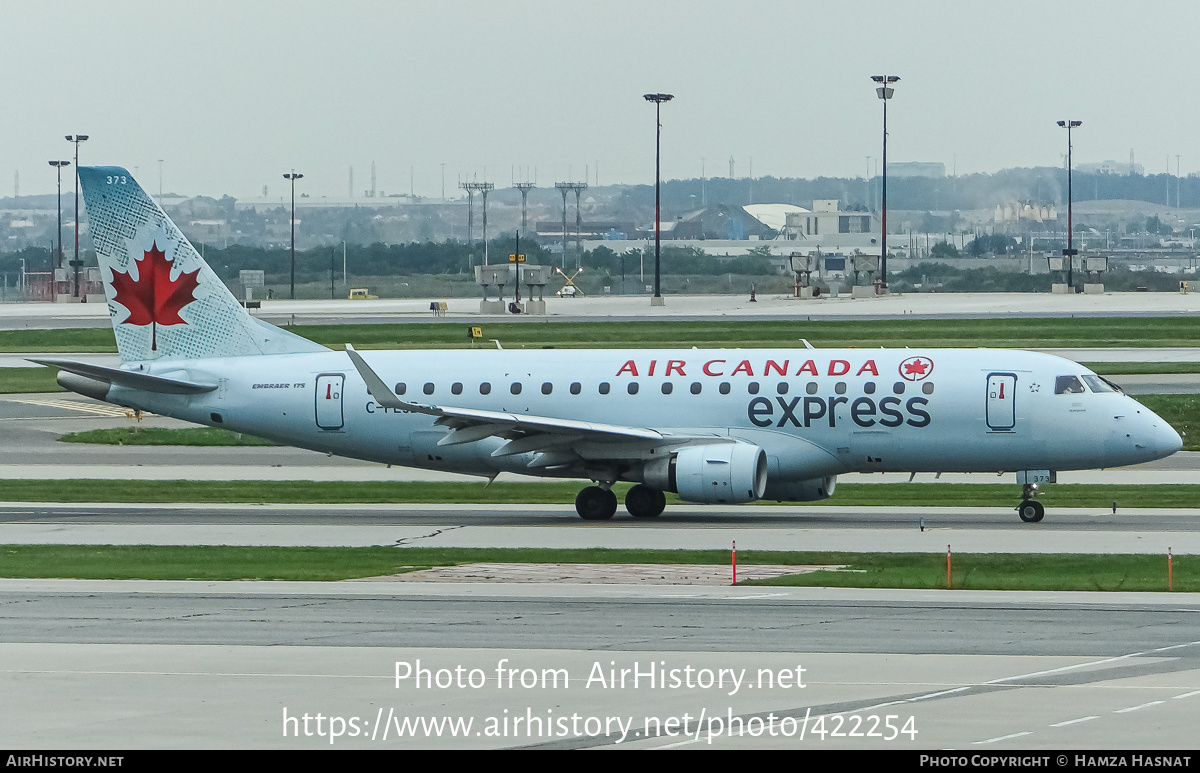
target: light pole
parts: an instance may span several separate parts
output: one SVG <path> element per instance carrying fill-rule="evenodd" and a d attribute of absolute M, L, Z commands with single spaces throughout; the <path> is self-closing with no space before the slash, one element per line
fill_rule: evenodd
<path fill-rule="evenodd" d="M 57 234 L 57 249 L 53 269 L 62 268 L 61 222 L 61 173 L 62 167 L 70 165 L 71 161 L 52 160 L 47 163 L 56 168 L 57 172 L 58 197 Z"/>
<path fill-rule="evenodd" d="M 75 196 L 75 242 L 74 259 L 71 264 L 74 271 L 74 284 L 73 297 L 80 298 L 79 275 L 79 270 L 81 263 L 79 256 L 79 182 L 78 177 L 76 173 Z M 78 163 L 79 143 L 88 139 L 88 135 L 66 135 L 66 140 L 75 144 L 75 165 L 78 170 Z"/>
<path fill-rule="evenodd" d="M 885 75 L 870 76 L 874 82 L 879 84 L 876 89 L 877 95 L 883 102 L 883 138 L 882 159 L 881 230 L 880 286 L 885 292 L 887 288 L 887 230 L 886 225 L 887 209 L 886 188 L 887 156 L 887 103 L 893 97 L 894 89 L 890 86 L 901 79 L 897 76 Z"/>
<path fill-rule="evenodd" d="M 291 181 L 291 266 L 290 295 L 293 301 L 295 298 L 295 181 L 299 179 L 303 178 L 303 174 L 295 173 L 294 170 L 290 173 L 285 173 L 283 177 Z"/>
<path fill-rule="evenodd" d="M 1073 268 L 1074 256 L 1077 252 L 1073 247 L 1072 193 L 1072 153 L 1071 130 L 1081 125 L 1081 121 L 1066 120 L 1057 122 L 1058 127 L 1067 128 L 1068 134 L 1068 239 L 1067 247 L 1062 253 L 1067 259 L 1067 280 L 1068 293 L 1073 292 Z"/>
<path fill-rule="evenodd" d="M 654 294 L 651 300 L 651 306 L 660 306 L 665 305 L 661 292 L 660 244 L 661 238 L 660 174 L 661 118 L 661 104 L 674 98 L 672 94 L 656 93 L 654 94 L 645 94 L 644 98 L 648 101 L 656 104 L 656 172 L 655 195 L 656 202 L 655 213 L 655 265 Z"/>

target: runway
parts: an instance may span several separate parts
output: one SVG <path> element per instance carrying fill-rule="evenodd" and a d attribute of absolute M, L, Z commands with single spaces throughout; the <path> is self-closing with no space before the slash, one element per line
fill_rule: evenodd
<path fill-rule="evenodd" d="M 1182 748 L 1200 716 L 1197 601 L 1164 594 L 1125 595 L 861 591 L 743 588 L 670 589 L 621 586 L 519 586 L 351 583 L 124 583 L 0 580 L 0 613 L 3 617 L 0 678 L 10 702 L 5 740 L 26 748 L 228 748 L 599 748 L 630 747 L 963 749 Z M 446 719 L 471 730 L 435 732 L 429 723 Z M 287 720 L 308 714 L 312 735 Z"/>

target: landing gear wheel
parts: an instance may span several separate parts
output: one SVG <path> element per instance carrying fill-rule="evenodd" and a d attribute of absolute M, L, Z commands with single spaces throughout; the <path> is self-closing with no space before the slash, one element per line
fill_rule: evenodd
<path fill-rule="evenodd" d="M 575 505 L 578 515 L 587 520 L 603 520 L 611 518 L 615 513 L 617 506 L 616 495 L 611 491 L 598 486 L 591 486 L 582 490 L 577 496 Z"/>
<path fill-rule="evenodd" d="M 628 491 L 625 497 L 625 506 L 628 512 L 635 518 L 653 518 L 661 514 L 665 508 L 666 501 L 665 494 L 661 491 L 642 484 L 637 484 Z"/>
<path fill-rule="evenodd" d="M 1017 508 L 1020 518 L 1026 522 L 1038 522 L 1042 520 L 1044 516 L 1044 507 L 1039 501 L 1026 499 Z"/>

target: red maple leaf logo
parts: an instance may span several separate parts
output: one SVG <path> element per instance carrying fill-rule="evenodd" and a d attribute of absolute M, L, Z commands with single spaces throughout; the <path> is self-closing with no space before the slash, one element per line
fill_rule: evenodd
<path fill-rule="evenodd" d="M 131 274 L 114 270 L 112 284 L 115 296 L 114 300 L 127 308 L 129 315 L 122 323 L 137 325 L 152 325 L 152 350 L 156 350 L 156 324 L 171 325 L 186 324 L 179 314 L 183 307 L 194 300 L 194 291 L 198 286 L 197 276 L 199 269 L 189 273 L 181 273 L 177 279 L 170 280 L 172 263 L 165 259 L 165 254 L 154 242 L 150 251 L 144 251 L 144 260 L 137 261 L 139 277 L 136 281 L 132 279 Z"/>
<path fill-rule="evenodd" d="M 915 381 L 923 379 L 931 373 L 933 368 L 933 362 L 927 358 L 921 357 L 912 357 L 901 363 L 900 369 L 900 373 L 903 378 L 909 381 Z"/>

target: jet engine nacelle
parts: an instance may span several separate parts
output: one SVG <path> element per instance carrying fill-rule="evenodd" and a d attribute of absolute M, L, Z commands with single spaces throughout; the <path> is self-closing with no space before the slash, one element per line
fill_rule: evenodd
<path fill-rule="evenodd" d="M 704 503 L 742 503 L 754 501 L 762 497 L 767 487 L 767 458 L 764 450 L 758 446 L 745 443 L 721 443 L 685 447 L 665 458 L 649 462 L 644 469 L 644 483 L 653 488 L 676 493 L 685 501 Z"/>
<path fill-rule="evenodd" d="M 795 481 L 786 480 L 782 481 L 773 480 L 764 493 L 764 498 L 775 501 L 798 502 L 807 502 L 823 500 L 833 495 L 836 485 L 836 476 L 827 476 L 817 478 Z"/>

